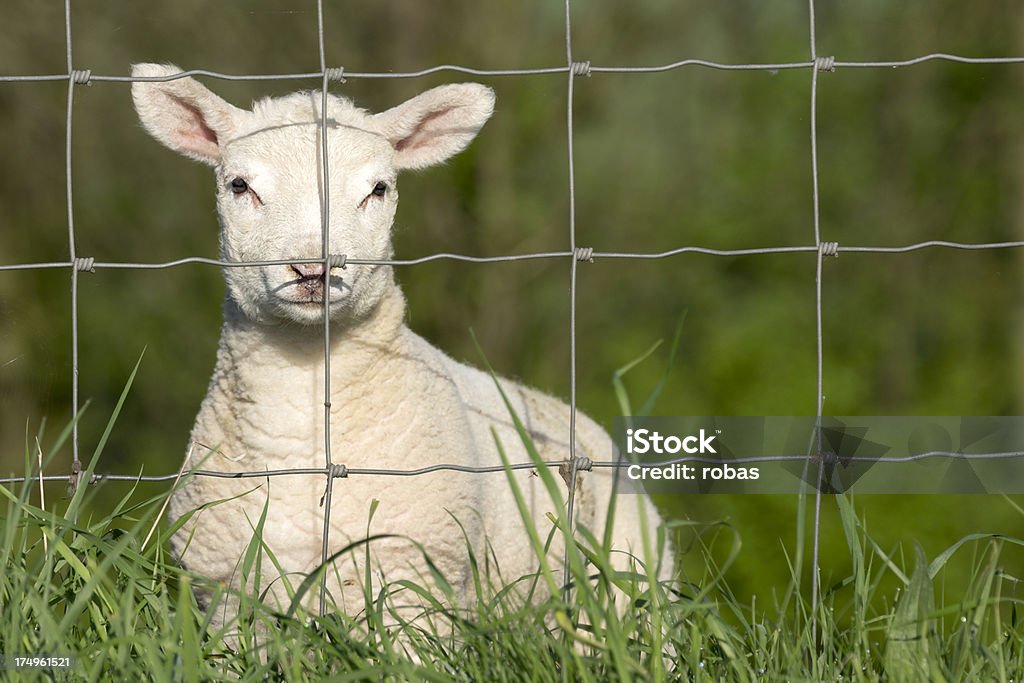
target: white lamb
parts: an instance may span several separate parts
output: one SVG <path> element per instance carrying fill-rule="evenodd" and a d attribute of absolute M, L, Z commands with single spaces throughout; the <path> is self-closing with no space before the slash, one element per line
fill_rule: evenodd
<path fill-rule="evenodd" d="M 324 467 L 324 361 L 322 323 L 324 285 L 329 286 L 331 363 L 332 459 L 351 468 L 413 469 L 435 464 L 501 465 L 492 427 L 513 463 L 529 459 L 491 376 L 456 362 L 404 326 L 405 302 L 388 266 L 350 264 L 324 274 L 323 264 L 297 264 L 225 269 L 227 296 L 215 370 L 194 427 L 187 466 L 233 472 Z M 303 92 L 256 102 L 251 111 L 234 107 L 191 78 L 133 83 L 131 95 L 145 130 L 170 149 L 214 167 L 223 259 L 233 261 L 318 259 L 322 254 L 321 93 Z M 381 114 L 370 114 L 341 97 L 328 95 L 329 213 L 330 253 L 373 259 L 392 258 L 391 229 L 397 202 L 397 172 L 437 165 L 466 147 L 493 112 L 494 92 L 478 83 L 439 86 Z M 417 477 L 361 476 L 335 480 L 329 539 L 331 553 L 368 534 L 401 534 L 420 542 L 449 582 L 469 596 L 472 583 L 462 527 L 482 558 L 486 538 L 504 578 L 514 580 L 538 568 L 505 473 L 471 474 L 443 471 Z M 325 479 L 319 476 L 291 475 L 260 479 L 192 478 L 171 500 L 173 519 L 208 502 L 240 496 L 196 515 L 171 541 L 185 566 L 228 585 L 238 585 L 240 560 L 266 503 L 265 540 L 294 587 L 320 563 Z M 503 378 L 500 383 L 546 461 L 568 458 L 569 407 L 556 399 Z M 372 543 L 374 567 L 388 579 L 419 579 L 426 574 L 421 552 L 406 539 L 392 538 Z M 610 470 L 579 473 L 575 521 L 600 535 L 611 491 Z M 625 495 L 618 500 L 614 547 L 642 555 L 638 506 L 644 506 L 653 529 L 659 517 L 647 498 Z M 328 575 L 331 598 L 348 613 L 365 607 L 357 558 L 342 556 Z M 514 472 L 543 538 L 552 527 L 545 513 L 557 513 L 535 472 Z M 613 458 L 612 442 L 599 426 L 581 414 L 577 422 L 577 454 L 599 461 Z M 138 64 L 132 68 L 135 77 L 161 77 L 181 72 L 175 65 Z M 287 605 L 283 582 L 276 580 L 267 596 Z M 551 551 L 552 566 L 560 567 L 561 545 L 556 542 Z M 371 501 L 381 501 L 368 527 Z"/>

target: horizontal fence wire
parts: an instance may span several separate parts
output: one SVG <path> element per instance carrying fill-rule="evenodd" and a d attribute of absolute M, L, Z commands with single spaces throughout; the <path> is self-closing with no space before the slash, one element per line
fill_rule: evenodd
<path fill-rule="evenodd" d="M 825 62 L 810 61 L 773 63 L 740 63 L 734 64 L 698 59 L 686 59 L 661 65 L 633 66 L 608 66 L 592 65 L 588 62 L 579 62 L 565 66 L 525 69 L 488 69 L 446 64 L 417 70 L 401 72 L 370 72 L 348 71 L 341 67 L 333 67 L 320 71 L 272 74 L 234 74 L 202 69 L 184 70 L 179 73 L 165 76 L 144 77 L 94 74 L 89 70 L 58 74 L 22 75 L 0 75 L 0 82 L 39 82 L 75 79 L 82 84 L 94 82 L 159 82 L 194 76 L 199 76 L 228 81 L 275 81 L 324 79 L 340 82 L 350 79 L 396 79 L 417 78 L 445 72 L 481 76 L 513 76 L 564 75 L 574 71 L 578 75 L 587 76 L 598 73 L 626 74 L 662 73 L 689 67 L 696 67 L 728 71 L 765 71 L 770 72 L 816 68 L 829 71 L 841 68 L 897 68 L 914 66 L 935 61 L 941 61 L 977 65 L 1024 64 L 1024 57 L 973 57 L 942 53 L 933 53 L 909 59 L 881 61 L 842 61 L 831 57 Z"/>
<path fill-rule="evenodd" d="M 181 472 L 158 475 L 138 475 L 93 473 L 86 483 L 95 484 L 107 481 L 146 482 L 166 482 L 189 477 L 204 477 L 226 479 L 270 478 L 282 476 L 309 475 L 330 475 L 334 478 L 347 478 L 351 476 L 381 476 L 412 477 L 447 471 L 472 474 L 486 474 L 535 469 L 539 466 L 554 468 L 564 466 L 565 460 L 513 463 L 508 465 L 470 466 L 453 463 L 443 463 L 407 470 L 383 468 L 351 468 L 335 465 L 329 468 L 289 468 L 256 471 L 250 470 L 234 472 L 198 469 L 186 469 Z M 948 458 L 966 461 L 1023 458 L 1024 451 L 1007 451 L 987 453 L 967 453 L 948 451 L 928 451 L 904 456 L 888 457 L 842 456 L 842 463 L 861 462 L 872 464 L 900 464 L 938 458 Z M 707 456 L 690 455 L 672 459 L 635 463 L 624 461 L 592 461 L 582 458 L 577 463 L 578 469 L 585 471 L 608 468 L 620 469 L 638 465 L 644 468 L 652 468 L 691 463 L 721 464 L 724 460 Z M 817 462 L 817 456 L 804 454 L 766 455 L 731 458 L 726 462 L 733 464 L 780 462 Z M 0 477 L 0 484 L 35 482 L 67 482 L 67 475 L 37 475 L 33 476 Z"/>
<path fill-rule="evenodd" d="M 598 259 L 622 259 L 653 260 L 686 254 L 697 254 L 728 257 L 796 253 L 815 253 L 822 250 L 826 256 L 837 256 L 842 253 L 898 254 L 936 248 L 963 250 L 991 250 L 1024 248 L 1024 241 L 1013 241 L 986 243 L 965 243 L 937 240 L 897 246 L 849 246 L 826 242 L 818 246 L 810 245 L 728 249 L 688 246 L 657 252 L 603 252 L 588 248 L 579 248 L 575 251 L 556 251 L 488 256 L 475 256 L 452 253 L 437 253 L 410 259 L 383 259 L 351 258 L 346 255 L 330 255 L 331 267 L 343 267 L 350 265 L 410 266 L 439 261 L 455 261 L 479 264 L 554 259 L 564 259 L 575 256 L 576 260 L 593 262 Z M 324 263 L 323 258 L 250 261 L 229 261 L 203 257 L 187 257 L 165 262 L 103 262 L 90 258 L 73 261 L 6 264 L 0 264 L 0 271 L 33 270 L 74 268 L 91 272 L 104 269 L 119 270 L 160 270 L 195 264 L 208 265 L 225 268 L 239 268 L 299 264 Z"/>
<path fill-rule="evenodd" d="M 443 260 L 481 264 L 551 259 L 570 261 L 570 397 L 569 452 L 566 459 L 539 463 L 547 467 L 568 466 L 568 514 L 571 526 L 576 473 L 581 470 L 625 467 L 634 463 L 620 461 L 595 461 L 575 456 L 576 386 L 575 328 L 577 264 L 604 259 L 652 260 L 690 254 L 731 257 L 810 252 L 816 257 L 817 415 L 821 418 L 823 397 L 822 272 L 824 259 L 846 253 L 901 254 L 927 249 L 988 250 L 1024 248 L 1024 241 L 973 243 L 934 240 L 894 246 L 847 245 L 821 240 L 818 186 L 817 129 L 816 103 L 819 74 L 844 69 L 911 67 L 933 62 L 985 65 L 1024 64 L 1024 57 L 976 57 L 938 53 L 900 60 L 876 61 L 846 61 L 818 54 L 815 35 L 814 0 L 808 0 L 810 60 L 778 63 L 725 63 L 700 59 L 686 59 L 658 65 L 604 66 L 576 60 L 572 48 L 570 0 L 565 0 L 565 38 L 566 64 L 548 67 L 492 69 L 446 64 L 416 70 L 388 72 L 356 71 L 326 65 L 323 1 L 317 1 L 318 71 L 295 73 L 261 74 L 232 74 L 198 68 L 160 77 L 139 77 L 93 73 L 90 69 L 74 69 L 69 0 L 64 0 L 67 73 L 0 75 L 0 83 L 64 82 L 68 83 L 65 160 L 69 260 L 60 261 L 0 264 L 0 271 L 71 269 L 72 381 L 72 414 L 78 415 L 78 274 L 109 270 L 160 270 L 190 265 L 236 268 L 315 263 L 341 268 L 351 265 L 412 266 Z M 154 263 L 104 261 L 77 253 L 74 229 L 71 163 L 72 116 L 74 87 L 94 84 L 166 81 L 195 76 L 230 81 L 267 81 L 318 80 L 325 93 L 330 83 L 356 79 L 418 78 L 443 72 L 492 77 L 566 76 L 569 208 L 569 249 L 534 253 L 476 256 L 453 253 L 437 253 L 410 259 L 368 259 L 353 255 L 328 253 L 328 155 L 322 154 L 323 257 L 306 260 L 274 260 L 239 262 L 195 256 Z M 658 74 L 686 68 L 775 73 L 786 70 L 811 70 L 811 110 L 810 123 L 814 244 L 804 245 L 729 249 L 689 246 L 648 253 L 598 250 L 577 245 L 575 217 L 575 182 L 573 164 L 573 92 L 575 79 L 600 74 Z M 84 484 L 95 484 L 106 481 L 169 482 L 184 476 L 244 479 L 301 475 L 326 477 L 322 559 L 326 562 L 331 510 L 330 498 L 334 479 L 363 476 L 415 477 L 443 471 L 480 474 L 537 468 L 538 463 L 527 462 L 496 466 L 469 466 L 456 463 L 437 464 L 416 469 L 354 468 L 332 461 L 331 448 L 329 327 L 326 314 L 323 332 L 327 384 L 324 397 L 325 467 L 229 472 L 194 469 L 159 475 L 91 473 Z M 898 463 L 940 457 L 969 460 L 1022 457 L 1022 452 L 975 454 L 931 451 L 903 457 L 847 458 L 843 460 Z M 814 506 L 812 616 L 816 611 L 818 598 L 821 491 L 818 486 Z M 729 462 L 805 461 L 822 463 L 820 444 L 804 454 L 737 458 Z M 73 424 L 71 486 L 76 487 L 82 477 L 76 420 Z M 0 484 L 46 481 L 69 481 L 69 476 L 40 474 L 0 478 Z M 721 462 L 701 456 L 687 456 L 643 465 L 661 466 L 691 462 Z M 321 613 L 324 608 L 325 584 L 321 583 Z M 329 296 L 325 293 L 323 304 L 326 312 Z M 816 632 L 815 620 L 811 617 L 812 632 Z M 562 559 L 568 572 L 568 555 Z"/>

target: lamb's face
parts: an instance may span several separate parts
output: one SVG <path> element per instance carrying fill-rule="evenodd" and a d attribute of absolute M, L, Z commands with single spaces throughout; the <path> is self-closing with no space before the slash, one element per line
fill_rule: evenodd
<path fill-rule="evenodd" d="M 318 91 L 259 101 L 251 111 L 242 110 L 221 99 L 192 78 L 133 82 L 132 97 L 144 127 L 159 141 L 178 152 L 214 167 L 216 175 L 222 258 L 231 261 L 285 261 L 281 265 L 225 268 L 230 297 L 249 318 L 262 323 L 294 322 L 308 324 L 322 322 L 324 295 L 327 291 L 332 321 L 358 318 L 374 308 L 392 282 L 388 266 L 354 264 L 324 272 L 323 263 L 299 263 L 323 258 L 325 212 L 329 236 L 328 254 L 357 259 L 388 259 L 391 255 L 390 233 L 397 201 L 396 177 L 399 170 L 424 168 L 441 162 L 466 147 L 494 110 L 493 91 L 478 84 L 445 85 L 428 91 L 380 114 L 370 115 L 343 98 L 328 95 L 326 127 L 320 123 L 324 104 Z M 132 77 L 167 79 L 182 71 L 173 65 L 134 64 Z M 322 134 L 326 128 L 329 173 L 327 213 L 324 209 Z"/>
<path fill-rule="evenodd" d="M 323 257 L 323 191 L 321 126 L 313 122 L 261 128 L 223 144 L 221 161 L 216 168 L 217 200 L 222 230 L 221 239 L 222 257 L 230 261 L 286 260 L 290 263 L 256 268 L 229 268 L 225 270 L 230 294 L 246 315 L 257 321 L 315 323 L 322 321 L 325 282 L 329 288 L 331 319 L 359 318 L 378 301 L 391 280 L 387 267 L 354 264 L 331 269 L 326 279 L 322 263 L 297 263 Z M 394 148 L 382 135 L 349 125 L 331 124 L 327 128 L 329 187 L 329 254 L 368 259 L 386 259 L 391 256 L 390 235 L 397 202 L 397 172 L 393 164 Z"/>

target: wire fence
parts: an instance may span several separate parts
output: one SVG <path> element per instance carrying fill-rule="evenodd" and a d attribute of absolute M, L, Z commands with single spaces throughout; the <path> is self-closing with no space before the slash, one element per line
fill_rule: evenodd
<path fill-rule="evenodd" d="M 565 0 L 565 64 L 542 69 L 483 69 L 447 64 L 406 72 L 361 72 L 326 64 L 323 0 L 317 1 L 318 72 L 270 74 L 234 74 L 198 69 L 161 77 L 134 78 L 130 76 L 95 74 L 88 69 L 75 68 L 69 0 L 65 0 L 66 73 L 33 75 L 0 75 L 0 82 L 67 81 L 67 104 L 65 122 L 65 177 L 69 260 L 64 261 L 0 264 L 0 271 L 63 269 L 70 270 L 71 378 L 71 415 L 79 414 L 79 335 L 78 288 L 80 274 L 115 269 L 159 270 L 195 264 L 229 268 L 315 263 L 344 268 L 347 264 L 409 266 L 444 260 L 481 263 L 552 259 L 569 261 L 569 364 L 570 394 L 569 449 L 565 459 L 545 462 L 545 466 L 565 468 L 567 488 L 567 518 L 572 525 L 577 473 L 582 469 L 620 467 L 627 463 L 576 458 L 577 373 L 576 334 L 577 275 L 579 264 L 601 259 L 662 259 L 684 254 L 698 254 L 725 258 L 782 253 L 810 253 L 816 260 L 814 285 L 816 333 L 816 415 L 823 416 L 824 384 L 822 316 L 822 284 L 825 259 L 845 253 L 901 254 L 926 249 L 985 250 L 1024 248 L 1024 241 L 973 243 L 932 240 L 897 246 L 848 245 L 822 239 L 819 181 L 817 102 L 820 75 L 840 69 L 899 68 L 935 61 L 981 65 L 1023 64 L 1024 57 L 971 57 L 940 53 L 893 61 L 845 61 L 819 54 L 815 30 L 815 2 L 808 0 L 809 60 L 799 62 L 730 64 L 691 58 L 653 66 L 605 66 L 577 60 L 572 43 L 571 0 Z M 235 81 L 279 81 L 319 79 L 325 93 L 332 83 L 353 79 L 417 78 L 440 73 L 519 77 L 560 74 L 566 78 L 566 120 L 568 201 L 567 250 L 477 257 L 453 253 L 437 253 L 410 259 L 367 259 L 355 254 L 329 253 L 329 173 L 326 149 L 327 99 L 322 99 L 321 125 L 322 159 L 322 259 L 234 262 L 197 256 L 153 263 L 103 261 L 80 255 L 76 247 L 72 169 L 72 134 L 74 88 L 96 82 L 167 81 L 192 76 Z M 577 242 L 573 118 L 573 100 L 577 79 L 598 74 L 661 73 L 686 68 L 703 68 L 730 71 L 808 70 L 810 95 L 809 126 L 813 209 L 807 245 L 728 249 L 713 249 L 690 245 L 659 252 L 603 252 Z M 238 472 L 187 470 L 189 476 L 228 478 L 262 478 L 287 475 L 307 475 L 326 478 L 321 560 L 327 562 L 334 479 L 365 475 L 411 477 L 441 471 L 481 474 L 505 471 L 504 466 L 480 467 L 449 463 L 408 470 L 381 468 L 351 468 L 333 459 L 331 438 L 330 329 L 326 313 L 330 304 L 329 288 L 324 288 L 323 342 L 325 367 L 324 420 L 325 467 Z M 70 474 L 0 478 L 2 484 L 35 481 L 68 481 L 72 491 L 83 483 L 77 420 L 72 423 Z M 816 613 L 820 589 L 820 554 L 822 492 L 819 486 L 814 495 L 812 562 L 812 615 Z M 871 458 L 870 462 L 898 462 L 935 457 L 986 458 L 1015 458 L 1024 455 L 1018 451 L 972 455 L 933 450 L 906 458 Z M 107 481 L 169 482 L 180 478 L 181 472 L 161 475 L 92 474 L 85 484 Z M 809 455 L 738 458 L 736 463 L 787 459 L 811 461 L 822 451 L 820 442 L 812 445 Z M 326 610 L 326 572 L 321 573 L 320 612 Z M 699 457 L 676 458 L 651 465 L 708 461 Z M 566 544 L 564 587 L 570 591 L 568 554 L 572 544 Z M 512 470 L 535 469 L 535 462 L 511 463 Z"/>

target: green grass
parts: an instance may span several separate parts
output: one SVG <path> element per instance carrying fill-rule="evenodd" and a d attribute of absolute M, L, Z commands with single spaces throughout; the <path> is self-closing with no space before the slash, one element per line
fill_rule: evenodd
<path fill-rule="evenodd" d="M 95 497 L 114 495 L 114 485 L 91 486 L 79 501 L 79 523 L 67 515 L 75 500 L 38 507 L 33 486 L 0 489 L 6 503 L 0 534 L 0 601 L 0 653 L 76 655 L 73 672 L 22 672 L 21 679 L 142 680 L 341 680 L 516 681 L 617 680 L 754 681 L 794 680 L 873 681 L 1011 681 L 1024 671 L 1016 579 L 1001 572 L 998 558 L 1007 538 L 969 538 L 934 559 L 915 551 L 909 561 L 873 546 L 848 499 L 838 498 L 854 571 L 825 590 L 815 614 L 800 590 L 779 608 L 739 604 L 729 592 L 726 566 L 716 566 L 709 552 L 706 577 L 673 585 L 648 582 L 640 565 L 634 573 L 616 573 L 609 568 L 609 554 L 586 529 L 577 529 L 579 553 L 570 568 L 574 586 L 567 596 L 557 589 L 562 576 L 548 568 L 514 582 L 521 589 L 546 585 L 557 590 L 528 604 L 479 568 L 484 563 L 467 548 L 477 584 L 476 601 L 464 606 L 441 574 L 367 593 L 363 612 L 348 616 L 332 611 L 322 619 L 296 603 L 291 611 L 277 613 L 262 606 L 257 595 L 242 594 L 236 641 L 225 642 L 225 632 L 212 630 L 190 587 L 203 581 L 173 565 L 164 551 L 167 529 L 156 521 L 166 494 L 146 498 L 130 487 L 110 513 L 91 520 L 87 514 Z M 945 563 L 970 549 L 974 554 L 974 579 L 962 595 L 941 594 Z M 243 563 L 246 586 L 261 585 L 260 553 L 250 553 Z M 392 609 L 412 592 L 425 606 L 416 619 Z M 902 586 L 888 594 L 878 586 L 894 575 Z M 315 575 L 295 590 L 315 590 Z M 534 541 L 542 545 L 550 533 L 539 529 Z M 348 549 L 363 554 L 366 544 Z"/>
<path fill-rule="evenodd" d="M 230 592 L 174 565 L 165 548 L 173 529 L 162 518 L 168 491 L 147 496 L 138 485 L 101 484 L 81 487 L 70 498 L 41 500 L 37 482 L 0 488 L 4 503 L 0 531 L 0 653 L 7 655 L 74 655 L 72 670 L 18 671 L 17 680 L 177 680 L 594 681 L 1019 681 L 1024 670 L 1024 637 L 1018 623 L 1018 579 L 1000 570 L 1001 551 L 1008 544 L 1024 545 L 1020 539 L 980 534 L 966 537 L 931 559 L 919 548 L 886 552 L 871 539 L 850 498 L 836 496 L 848 552 L 849 574 L 824 587 L 815 610 L 811 607 L 806 576 L 793 561 L 790 583 L 765 599 L 740 604 L 728 586 L 729 567 L 739 555 L 742 535 L 725 522 L 676 521 L 662 527 L 630 571 L 614 571 L 606 541 L 585 528 L 568 529 L 564 519 L 553 519 L 550 528 L 530 528 L 538 571 L 525 577 L 502 577 L 478 554 L 487 550 L 465 546 L 476 589 L 469 605 L 428 560 L 429 576 L 385 585 L 366 571 L 363 610 L 347 615 L 330 606 L 323 618 L 303 607 L 318 589 L 320 569 L 289 586 L 293 600 L 288 610 L 273 610 L 260 601 L 260 589 L 277 574 L 263 560 L 276 561 L 261 540 L 264 518 L 255 523 L 252 541 L 241 562 L 238 618 L 217 629 L 197 603 L 192 588 L 201 585 L 212 592 L 214 607 Z M 684 530 L 704 541 L 702 574 L 668 582 L 650 581 L 661 544 Z M 42 435 L 26 440 L 25 471 L 35 475 L 67 441 L 69 427 L 43 453 Z M 558 533 L 570 543 L 569 591 L 562 585 L 562 570 L 549 564 L 544 549 Z M 945 570 L 953 561 L 971 563 L 970 585 L 955 591 L 946 583 Z M 540 476 L 559 510 L 564 487 L 547 468 L 539 467 Z M 339 552 L 363 561 L 377 539 L 370 537 Z M 421 607 L 416 614 L 394 609 L 412 596 Z M 101 455 L 105 437 L 94 451 L 85 473 L 87 478 Z M 530 520 L 513 478 L 508 478 L 525 520 Z M 127 386 L 106 430 L 108 435 L 127 393 Z M 807 555 L 800 547 L 781 550 L 793 558 Z M 539 456 L 524 437 L 532 458 Z M 840 558 L 824 558 L 833 567 Z"/>

